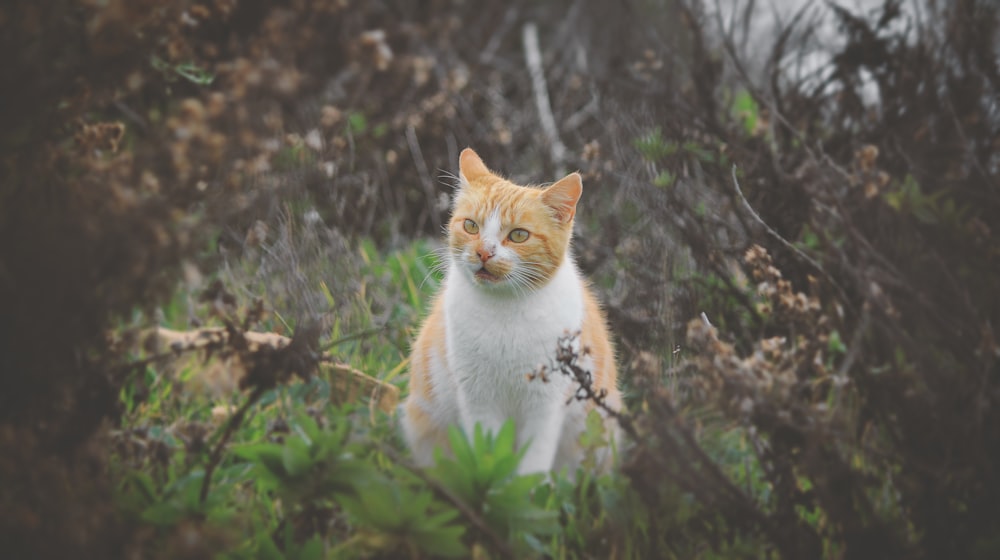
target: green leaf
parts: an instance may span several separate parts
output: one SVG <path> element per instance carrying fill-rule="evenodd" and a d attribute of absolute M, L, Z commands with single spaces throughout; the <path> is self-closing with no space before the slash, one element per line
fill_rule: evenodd
<path fill-rule="evenodd" d="M 348 128 L 351 133 L 357 135 L 364 134 L 368 127 L 367 119 L 363 113 L 355 111 L 350 113 L 348 117 Z"/>
<path fill-rule="evenodd" d="M 211 85 L 215 78 L 213 74 L 199 67 L 193 63 L 180 63 L 173 68 L 175 72 L 189 81 L 197 85 L 206 86 Z"/>
<path fill-rule="evenodd" d="M 129 473 L 128 480 L 131 483 L 144 504 L 147 505 L 154 503 L 157 499 L 157 492 L 155 486 L 149 473 L 140 471 L 133 471 Z"/>
<path fill-rule="evenodd" d="M 531 490 L 545 479 L 545 475 L 541 473 L 535 473 L 533 474 L 521 475 L 512 479 L 503 486 L 504 493 L 508 493 L 523 499 L 529 496 Z"/>
<path fill-rule="evenodd" d="M 662 188 L 666 188 L 672 186 L 676 180 L 676 176 L 668 170 L 664 170 L 653 180 L 653 184 L 658 187 Z"/>
<path fill-rule="evenodd" d="M 310 446 L 322 437 L 322 432 L 314 419 L 304 411 L 300 411 L 296 416 L 296 421 L 293 425 L 294 430 L 304 441 L 307 446 Z M 345 425 L 345 423 L 339 423 L 337 427 L 341 425 Z"/>
<path fill-rule="evenodd" d="M 448 438 L 456 461 L 467 467 L 474 466 L 476 462 L 472 447 L 460 429 L 456 426 L 450 426 L 448 432 Z M 480 427 L 477 423 L 477 431 Z"/>
<path fill-rule="evenodd" d="M 280 550 L 269 533 L 258 533 L 257 544 L 257 557 L 263 560 L 285 560 L 285 556 Z"/>
<path fill-rule="evenodd" d="M 154 525 L 163 526 L 170 526 L 175 524 L 185 516 L 185 512 L 174 503 L 169 501 L 155 504 L 144 510 L 140 516 L 142 520 Z"/>
<path fill-rule="evenodd" d="M 399 490 L 387 480 L 367 488 L 357 496 L 344 496 L 339 500 L 345 508 L 364 523 L 384 530 L 397 528 L 400 524 L 401 515 L 400 501 L 395 493 Z"/>
<path fill-rule="evenodd" d="M 469 553 L 467 548 L 462 541 L 465 530 L 465 528 L 460 526 L 451 526 L 420 534 L 416 540 L 419 546 L 427 553 L 431 555 L 453 558 L 463 558 L 468 557 Z"/>
<path fill-rule="evenodd" d="M 678 147 L 675 142 L 669 142 L 664 139 L 661 127 L 655 127 L 644 135 L 637 138 L 633 141 L 633 144 L 645 160 L 654 162 L 677 153 Z"/>
<path fill-rule="evenodd" d="M 580 443 L 583 448 L 591 448 L 606 444 L 604 417 L 600 413 L 598 410 L 594 409 L 589 412 L 585 420 L 585 429 L 580 438 Z"/>
<path fill-rule="evenodd" d="M 832 330 L 828 339 L 828 351 L 832 354 L 841 355 L 846 354 L 847 348 L 841 339 L 839 332 L 836 330 Z"/>
<path fill-rule="evenodd" d="M 155 69 L 163 73 L 165 78 L 171 81 L 175 80 L 177 75 L 197 85 L 204 86 L 210 85 L 214 80 L 215 76 L 210 72 L 201 68 L 192 62 L 172 64 L 154 55 L 151 59 L 151 66 Z"/>
<path fill-rule="evenodd" d="M 501 427 L 499 433 L 495 434 L 493 448 L 500 451 L 513 452 L 515 448 L 516 438 L 516 428 L 513 420 L 507 420 Z"/>
<path fill-rule="evenodd" d="M 756 129 L 759 118 L 759 107 L 756 101 L 750 93 L 746 90 L 742 90 L 734 97 L 733 110 L 733 114 L 738 118 L 742 120 L 744 129 L 747 135 L 753 135 Z"/>
<path fill-rule="evenodd" d="M 237 456 L 256 464 L 258 470 L 276 480 L 283 478 L 286 472 L 283 462 L 283 449 L 281 445 L 269 443 L 259 443 L 240 446 L 233 449 L 233 453 Z"/>
<path fill-rule="evenodd" d="M 476 493 L 471 473 L 456 461 L 450 460 L 436 454 L 436 465 L 434 469 L 435 478 L 445 483 L 446 486 L 457 494 L 464 500 L 471 501 L 476 499 Z"/>
<path fill-rule="evenodd" d="M 715 161 L 714 153 L 706 149 L 696 142 L 692 141 L 684 142 L 683 148 L 702 162 L 711 163 Z"/>
<path fill-rule="evenodd" d="M 516 454 L 511 451 L 510 454 L 505 455 L 492 462 L 492 466 L 488 473 L 489 480 L 502 480 L 509 477 L 515 473 L 520 462 L 521 454 Z"/>
<path fill-rule="evenodd" d="M 300 548 L 296 557 L 299 560 L 321 560 L 324 556 L 324 545 L 322 540 L 318 535 L 314 535 L 313 537 L 306 541 L 302 547 Z"/>
<path fill-rule="evenodd" d="M 288 476 L 293 477 L 298 477 L 310 469 L 313 464 L 310 457 L 308 444 L 302 440 L 297 438 L 288 438 L 282 450 L 282 464 Z"/>

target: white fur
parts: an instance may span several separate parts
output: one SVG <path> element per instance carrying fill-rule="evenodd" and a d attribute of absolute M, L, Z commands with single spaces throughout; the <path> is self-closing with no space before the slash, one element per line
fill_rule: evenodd
<path fill-rule="evenodd" d="M 495 433 L 509 417 L 515 420 L 518 446 L 529 445 L 519 469 L 521 473 L 547 471 L 568 466 L 573 470 L 578 463 L 575 442 L 584 423 L 584 409 L 579 402 L 565 403 L 573 388 L 570 379 L 558 373 L 549 373 L 547 383 L 540 379 L 529 380 L 527 376 L 543 365 L 552 366 L 558 338 L 581 328 L 584 310 L 583 286 L 574 264 L 568 255 L 550 281 L 537 289 L 512 291 L 500 286 L 480 284 L 474 278 L 476 264 L 465 256 L 454 255 L 448 270 L 444 290 L 446 356 L 430 356 L 430 376 L 434 402 L 423 407 L 440 430 L 456 423 L 469 435 L 477 422 Z M 419 462 L 430 463 L 430 453 L 408 428 L 406 434 Z M 491 217 L 481 228 L 481 235 L 499 236 L 499 228 Z M 497 259 L 517 258 L 516 254 L 498 243 Z"/>
<path fill-rule="evenodd" d="M 499 209 L 494 209 L 481 227 L 480 232 L 480 239 L 485 249 L 494 255 L 499 260 L 507 260 L 516 259 L 516 253 L 502 244 L 501 239 L 502 227 Z"/>

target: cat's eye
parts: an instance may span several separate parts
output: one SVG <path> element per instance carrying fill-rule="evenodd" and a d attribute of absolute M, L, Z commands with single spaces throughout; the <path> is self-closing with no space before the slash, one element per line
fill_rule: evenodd
<path fill-rule="evenodd" d="M 479 231 L 479 225 L 474 221 L 470 219 L 466 219 L 464 222 L 464 229 L 467 233 L 472 234 L 477 234 Z"/>
<path fill-rule="evenodd" d="M 511 231 L 508 237 L 512 242 L 517 243 L 522 243 L 528 239 L 530 235 L 528 231 L 519 228 Z"/>

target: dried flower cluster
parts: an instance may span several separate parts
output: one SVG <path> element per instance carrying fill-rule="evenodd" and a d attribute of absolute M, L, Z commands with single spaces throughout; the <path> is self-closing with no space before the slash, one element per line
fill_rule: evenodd
<path fill-rule="evenodd" d="M 691 365 L 698 374 L 690 381 L 701 399 L 717 398 L 734 417 L 743 416 L 748 424 L 757 424 L 762 415 L 768 415 L 802 429 L 807 429 L 814 418 L 813 411 L 822 413 L 828 410 L 826 389 L 843 385 L 847 378 L 834 379 L 836 373 L 829 370 L 834 358 L 830 345 L 832 320 L 822 313 L 819 299 L 793 290 L 791 283 L 784 279 L 763 246 L 755 245 L 746 251 L 745 260 L 757 285 L 757 293 L 764 299 L 757 306 L 763 314 L 773 316 L 787 331 L 787 335 L 764 338 L 756 341 L 749 355 L 741 356 L 732 344 L 720 340 L 718 330 L 703 319 L 694 319 L 688 324 L 687 342 L 696 355 Z"/>
<path fill-rule="evenodd" d="M 166 300 L 181 278 L 198 285 L 201 270 L 241 258 L 253 263 L 272 302 L 292 302 L 304 317 L 327 304 L 303 270 L 345 256 L 352 235 L 386 242 L 439 232 L 450 191 L 439 181 L 465 144 L 484 147 L 498 166 L 544 177 L 563 164 L 586 173 L 589 203 L 575 243 L 579 264 L 606 289 L 607 312 L 619 336 L 621 361 L 636 370 L 633 415 L 638 444 L 624 469 L 646 509 L 645 541 L 624 541 L 622 526 L 602 526 L 589 543 L 660 556 L 665 549 L 683 557 L 695 534 L 719 548 L 749 542 L 785 557 L 964 557 L 995 552 L 1000 486 L 1000 412 L 997 279 L 1000 275 L 998 147 L 997 7 L 986 0 L 927 3 L 932 17 L 915 21 L 892 0 L 871 17 L 824 5 L 842 35 L 822 73 L 796 73 L 818 30 L 810 17 L 792 18 L 761 60 L 745 55 L 756 26 L 714 22 L 707 2 L 684 0 L 663 6 L 598 0 L 496 3 L 333 0 L 268 3 L 222 0 L 98 2 L 91 0 L 15 0 L 0 7 L 0 46 L 6 55 L 0 100 L 0 452 L 0 531 L 18 557 L 143 556 L 146 533 L 121 521 L 112 506 L 105 450 L 119 444 L 127 460 L 162 465 L 162 451 L 140 432 L 105 437 L 118 417 L 130 344 L 109 344 L 107 331 Z M 315 363 L 314 331 L 293 347 L 252 352 L 224 290 L 214 290 L 208 304 L 217 306 L 230 335 L 212 347 L 245 360 L 248 390 L 279 384 Z M 551 161 L 516 29 L 530 20 L 540 28 L 542 64 L 565 161 Z M 722 425 L 753 447 L 745 469 L 758 485 L 737 483 L 701 438 Z M 163 555 L 207 558 L 226 544 L 225 535 L 183 523 Z M 210 453 L 201 424 L 174 426 L 185 447 Z M 586 389 L 586 374 L 567 352 L 563 367 Z M 295 271 L 293 279 L 275 281 L 273 271 Z"/>
<path fill-rule="evenodd" d="M 621 60 L 634 61 L 635 76 L 620 76 L 618 125 L 629 127 L 631 135 L 586 164 L 595 168 L 612 158 L 620 188 L 609 207 L 637 223 L 600 217 L 600 241 L 580 240 L 582 265 L 613 283 L 608 309 L 635 367 L 648 370 L 647 348 L 659 346 L 672 393 L 644 383 L 640 399 L 650 414 L 637 420 L 643 437 L 628 471 L 652 509 L 673 507 L 677 496 L 656 486 L 665 471 L 723 521 L 662 528 L 676 540 L 705 528 L 718 543 L 753 535 L 787 558 L 824 556 L 904 558 L 965 556 L 994 547 L 1000 483 L 992 458 L 1000 450 L 999 357 L 993 331 L 1000 318 L 996 284 L 1000 274 L 1000 242 L 987 217 L 1000 213 L 996 149 L 1000 126 L 994 108 L 999 82 L 996 77 L 997 8 L 988 2 L 929 3 L 937 23 L 919 23 L 897 2 L 886 2 L 870 17 L 830 7 L 844 37 L 818 87 L 815 74 L 788 72 L 816 29 L 808 17 L 781 30 L 758 82 L 755 63 L 739 46 L 754 39 L 752 28 L 722 25 L 723 58 L 699 25 L 713 18 L 701 2 L 682 3 L 677 44 L 654 57 L 665 71 L 650 72 L 644 47 L 623 42 Z M 702 438 L 722 424 L 753 449 L 745 488 Z M 674 83 L 692 65 L 699 68 L 686 83 Z M 634 91 L 658 91 L 653 104 Z"/>

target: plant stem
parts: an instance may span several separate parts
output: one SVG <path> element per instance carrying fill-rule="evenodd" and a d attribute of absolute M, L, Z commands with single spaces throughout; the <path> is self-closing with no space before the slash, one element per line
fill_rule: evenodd
<path fill-rule="evenodd" d="M 256 386 L 246 401 L 229 420 L 226 425 L 224 431 L 213 449 L 205 469 L 205 473 L 200 492 L 200 503 L 204 505 L 209 491 L 212 475 L 214 471 L 221 459 L 223 450 L 226 445 L 238 426 L 242 424 L 244 418 L 247 412 L 263 395 L 265 391 L 264 387 L 260 386 Z"/>
<path fill-rule="evenodd" d="M 492 542 L 503 558 L 515 558 L 514 552 L 503 538 L 493 530 L 482 517 L 459 497 L 455 495 L 447 488 L 426 474 L 423 470 L 408 462 L 392 449 L 381 445 L 379 449 L 392 460 L 422 480 L 440 497 L 450 503 L 476 527 L 484 533 Z"/>

